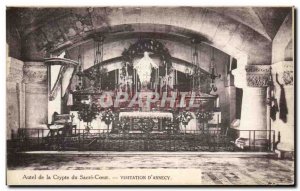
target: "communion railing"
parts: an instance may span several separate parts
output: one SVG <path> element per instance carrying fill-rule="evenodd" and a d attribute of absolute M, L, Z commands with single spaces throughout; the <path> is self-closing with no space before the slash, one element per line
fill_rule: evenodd
<path fill-rule="evenodd" d="M 64 134 L 64 132 L 58 132 L 54 134 L 45 129 L 22 129 L 14 140 L 17 144 L 18 151 L 28 151 L 41 150 L 46 151 L 50 150 L 65 151 L 72 150 L 79 151 L 83 150 L 98 151 L 211 151 L 215 152 L 220 151 L 232 152 L 237 151 L 274 151 L 275 147 L 275 130 L 242 130 L 229 129 L 225 132 L 221 130 L 193 130 L 179 131 L 173 130 L 151 131 L 139 131 L 131 132 L 124 130 L 114 130 L 92 129 L 88 130 L 84 129 L 74 129 L 72 133 Z M 236 140 L 241 132 L 246 133 L 249 135 L 242 148 L 236 146 Z M 265 138 L 265 144 L 262 146 L 258 144 L 262 141 L 257 135 L 261 133 L 265 133 L 269 135 Z"/>

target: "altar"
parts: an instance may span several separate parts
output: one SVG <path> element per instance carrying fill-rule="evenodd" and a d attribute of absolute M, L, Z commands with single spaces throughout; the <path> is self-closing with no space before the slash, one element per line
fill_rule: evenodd
<path fill-rule="evenodd" d="M 70 109 L 69 113 L 74 115 L 73 123 L 77 128 L 88 133 L 100 133 L 121 134 L 125 133 L 134 134 L 165 134 L 163 133 L 180 134 L 194 133 L 205 129 L 203 124 L 207 124 L 212 122 L 209 117 L 215 113 L 214 109 L 219 107 L 219 100 L 218 95 L 210 93 L 214 84 L 212 80 L 213 74 L 203 70 L 197 63 L 178 63 L 177 60 L 173 60 L 168 50 L 164 46 L 164 44 L 156 40 L 148 39 L 141 39 L 123 51 L 122 56 L 120 60 L 114 60 L 119 63 L 103 62 L 98 48 L 103 45 L 103 41 L 95 41 L 95 65 L 83 70 L 79 67 L 77 73 L 77 80 L 73 80 L 73 90 L 69 93 L 69 97 L 66 101 L 67 105 Z M 220 116 L 217 120 L 218 125 L 220 121 Z"/>
<path fill-rule="evenodd" d="M 158 133 L 156 132 L 164 133 L 162 132 L 166 130 L 166 123 L 169 122 L 173 121 L 173 114 L 169 112 L 162 112 L 158 111 L 148 112 L 141 112 L 139 111 L 135 112 L 120 112 L 119 117 L 120 122 L 127 121 L 129 124 L 129 132 L 132 133 L 136 133 L 145 132 L 149 133 L 153 132 Z"/>

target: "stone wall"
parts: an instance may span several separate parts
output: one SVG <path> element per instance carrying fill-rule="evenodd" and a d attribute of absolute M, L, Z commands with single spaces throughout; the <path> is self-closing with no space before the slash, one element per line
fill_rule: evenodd
<path fill-rule="evenodd" d="M 7 139 L 11 139 L 12 137 L 16 135 L 18 128 L 24 128 L 25 126 L 25 88 L 23 82 L 22 84 L 23 74 L 23 62 L 17 59 L 11 57 L 7 57 L 7 61 L 6 64 L 7 68 L 6 85 L 6 103 L 7 125 Z"/>
<path fill-rule="evenodd" d="M 8 49 L 8 56 L 11 57 L 21 60 L 22 55 L 21 52 L 21 37 L 16 25 L 17 25 L 18 22 L 16 17 L 15 16 L 12 12 L 8 11 L 7 13 L 6 20 L 6 43 L 9 44 Z"/>
<path fill-rule="evenodd" d="M 294 150 L 294 108 L 294 56 L 293 19 L 294 16 L 292 10 L 282 24 L 273 41 L 272 52 L 272 70 L 275 88 L 275 92 L 274 92 L 279 111 L 276 114 L 276 120 L 270 120 L 272 129 L 276 131 L 276 133 L 280 132 L 281 138 L 278 148 L 291 151 Z M 284 112 L 285 108 L 286 106 L 286 121 L 284 118 L 284 114 L 281 118 L 279 113 Z"/>

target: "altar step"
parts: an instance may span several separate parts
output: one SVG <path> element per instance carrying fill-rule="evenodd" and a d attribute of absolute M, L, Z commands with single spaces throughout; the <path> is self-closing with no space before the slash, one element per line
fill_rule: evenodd
<path fill-rule="evenodd" d="M 43 156 L 47 155 L 52 156 L 61 155 L 84 156 L 97 156 L 101 157 L 105 156 L 112 157 L 121 157 L 119 156 L 126 157 L 140 156 L 167 157 L 188 156 L 206 158 L 261 158 L 277 158 L 277 153 L 273 152 L 203 152 L 163 152 L 159 151 L 155 152 L 151 151 L 152 152 L 140 151 L 129 151 L 125 152 L 111 151 L 27 151 L 25 152 L 20 152 L 20 154 L 37 155 L 43 155 Z"/>
<path fill-rule="evenodd" d="M 93 138 L 85 138 L 84 140 L 74 139 L 67 139 L 68 141 L 49 142 L 43 141 L 38 144 L 37 141 L 33 141 L 29 142 L 23 144 L 20 150 L 27 151 L 41 150 L 56 151 L 154 151 L 169 151 L 174 152 L 179 151 L 212 152 L 230 152 L 245 151 L 235 146 L 234 142 L 226 139 L 219 139 L 221 140 L 212 139 L 206 138 L 208 139 L 196 139 L 192 137 L 178 137 L 175 139 L 155 139 L 151 138 L 137 139 L 132 139 L 101 137 L 102 138 L 96 137 Z M 262 151 L 264 150 L 253 149 L 253 148 L 246 151 Z"/>

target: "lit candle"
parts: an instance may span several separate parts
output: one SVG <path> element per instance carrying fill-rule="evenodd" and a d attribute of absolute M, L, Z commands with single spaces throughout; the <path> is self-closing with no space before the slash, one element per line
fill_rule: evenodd
<path fill-rule="evenodd" d="M 216 102 L 216 108 L 219 108 L 219 97 L 217 97 Z"/>

